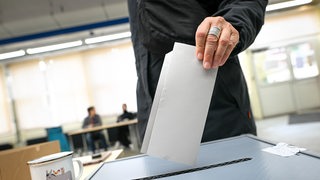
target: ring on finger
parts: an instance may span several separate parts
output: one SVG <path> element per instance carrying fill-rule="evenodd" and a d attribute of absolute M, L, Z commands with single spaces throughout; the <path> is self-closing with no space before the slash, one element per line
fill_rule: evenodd
<path fill-rule="evenodd" d="M 220 28 L 216 26 L 212 26 L 209 31 L 208 34 L 209 35 L 213 35 L 217 37 L 218 38 L 219 38 L 221 31 L 221 29 Z"/>

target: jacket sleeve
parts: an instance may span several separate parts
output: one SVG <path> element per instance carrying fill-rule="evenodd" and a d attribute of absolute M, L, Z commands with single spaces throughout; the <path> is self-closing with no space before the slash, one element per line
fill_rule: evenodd
<path fill-rule="evenodd" d="M 253 43 L 261 28 L 264 23 L 265 11 L 266 7 L 268 3 L 268 0 L 223 0 L 219 5 L 218 11 L 212 15 L 215 16 L 220 16 L 224 17 L 226 21 L 232 24 L 235 29 L 239 32 L 240 37 L 239 42 L 233 51 L 231 55 L 232 56 L 236 55 L 242 51 L 246 49 Z"/>
<path fill-rule="evenodd" d="M 82 127 L 84 130 L 88 125 L 88 121 L 86 117 L 83 122 Z"/>
<path fill-rule="evenodd" d="M 96 122 L 95 126 L 101 126 L 102 125 L 102 121 L 100 116 L 98 115 L 96 115 L 97 122 Z"/>

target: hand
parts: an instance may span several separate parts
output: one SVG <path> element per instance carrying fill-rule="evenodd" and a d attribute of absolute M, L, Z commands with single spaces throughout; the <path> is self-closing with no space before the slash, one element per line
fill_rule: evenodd
<path fill-rule="evenodd" d="M 209 69 L 224 65 L 224 64 L 239 41 L 239 32 L 228 22 L 222 17 L 206 17 L 203 21 L 198 27 L 196 33 L 196 55 L 199 60 L 203 60 L 203 66 L 205 69 Z M 210 28 L 216 26 L 221 28 L 220 37 L 213 35 L 208 35 Z"/>

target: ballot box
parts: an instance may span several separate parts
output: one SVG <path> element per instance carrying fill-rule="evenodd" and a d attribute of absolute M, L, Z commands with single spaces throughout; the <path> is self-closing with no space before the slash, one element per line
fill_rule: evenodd
<path fill-rule="evenodd" d="M 243 135 L 241 136 L 215 141 L 202 144 L 199 151 L 198 160 L 195 166 L 191 166 L 177 163 L 145 155 L 136 156 L 102 164 L 97 170 L 90 175 L 87 179 L 94 180 L 99 180 L 108 179 L 112 180 L 147 179 L 193 180 L 197 179 L 202 180 L 210 179 L 229 180 L 285 180 L 320 180 L 320 156 L 305 151 L 289 157 L 283 157 L 263 151 L 261 150 L 275 145 L 251 135 Z"/>

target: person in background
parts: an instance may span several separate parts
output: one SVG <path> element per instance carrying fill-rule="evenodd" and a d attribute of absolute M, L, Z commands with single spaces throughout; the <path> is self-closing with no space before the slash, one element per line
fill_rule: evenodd
<path fill-rule="evenodd" d="M 120 126 L 122 127 L 118 127 L 118 140 L 125 148 L 129 148 L 129 146 L 131 143 L 131 142 L 128 137 L 129 135 L 129 130 L 128 126 Z M 128 105 L 124 104 L 122 106 L 123 113 L 118 117 L 117 122 L 120 122 L 126 120 L 126 119 L 131 120 L 136 118 L 136 113 L 132 113 L 127 111 L 127 106 Z"/>
<path fill-rule="evenodd" d="M 118 117 L 117 122 L 120 122 L 125 120 L 126 119 L 131 120 L 136 118 L 136 113 L 128 112 L 127 110 L 127 106 L 128 105 L 124 104 L 122 106 L 123 113 Z"/>
<path fill-rule="evenodd" d="M 95 140 L 100 140 L 101 142 L 102 147 L 99 147 L 107 150 L 108 146 L 106 142 L 105 136 L 103 135 L 102 131 L 95 131 L 86 134 L 86 140 L 90 151 L 91 151 L 94 153 L 96 149 L 94 144 Z M 90 128 L 103 125 L 100 117 L 98 114 L 96 114 L 95 108 L 92 106 L 87 109 L 88 113 L 88 115 L 84 120 L 82 127 L 83 129 Z"/>

